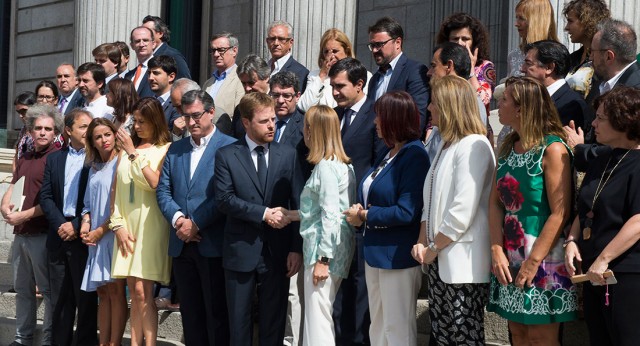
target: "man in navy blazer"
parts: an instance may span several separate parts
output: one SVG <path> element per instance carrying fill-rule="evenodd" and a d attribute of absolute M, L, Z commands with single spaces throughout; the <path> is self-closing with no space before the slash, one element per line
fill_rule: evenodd
<path fill-rule="evenodd" d="M 252 298 L 257 285 L 259 301 L 259 337 L 261 345 L 281 345 L 283 340 L 290 277 L 299 271 L 302 259 L 301 251 L 302 243 L 297 224 L 291 223 L 276 207 L 282 207 L 297 211 L 303 183 L 295 149 L 273 141 L 275 130 L 274 101 L 268 94 L 257 92 L 245 95 L 240 101 L 239 108 L 246 135 L 237 142 L 217 150 L 214 176 L 217 207 L 227 215 L 223 245 L 223 264 L 225 271 L 226 287 L 232 345 L 250 345 L 252 341 Z"/>
<path fill-rule="evenodd" d="M 214 183 L 213 176 L 216 152 L 222 147 L 235 142 L 235 139 L 225 135 L 215 128 L 213 121 L 215 110 L 213 99 L 205 91 L 193 90 L 185 93 L 181 99 L 183 113 L 191 136 L 176 141 L 170 146 L 163 164 L 162 171 L 156 193 L 159 207 L 164 216 L 172 226 L 169 241 L 169 254 L 173 259 L 173 273 L 176 283 L 182 318 L 185 341 L 187 345 L 229 345 L 229 330 L 222 260 L 222 247 L 225 216 L 218 209 L 214 194 Z"/>
<path fill-rule="evenodd" d="M 357 182 L 361 181 L 378 156 L 385 148 L 384 142 L 377 136 L 375 123 L 374 102 L 364 94 L 367 78 L 367 71 L 363 64 L 354 58 L 345 58 L 335 63 L 329 71 L 330 83 L 333 89 L 333 94 L 338 106 L 335 110 L 341 121 L 341 129 L 343 146 L 347 155 L 351 158 L 355 173 Z M 368 344 L 369 315 L 367 291 L 364 272 L 363 242 L 362 229 L 357 229 L 356 234 L 356 250 L 350 270 L 349 277 L 343 280 L 334 302 L 334 310 L 333 314 L 336 336 L 337 345 Z"/>
<path fill-rule="evenodd" d="M 421 133 L 425 133 L 427 121 L 427 107 L 429 100 L 427 73 L 427 67 L 423 64 L 407 58 L 402 52 L 403 30 L 400 24 L 390 17 L 382 17 L 373 26 L 369 27 L 369 42 L 368 46 L 379 69 L 371 78 L 367 97 L 375 101 L 386 92 L 400 90 L 408 92 L 414 99 L 420 113 L 420 125 Z"/>
<path fill-rule="evenodd" d="M 564 79 L 569 70 L 569 53 L 567 48 L 562 44 L 552 40 L 542 40 L 527 45 L 524 50 L 526 55 L 521 70 L 526 76 L 538 80 L 547 88 L 559 114 L 562 124 L 568 126 L 570 121 L 574 121 L 575 126 L 583 127 L 585 117 L 592 118 L 586 115 L 591 111 L 581 95 L 571 89 Z"/>
<path fill-rule="evenodd" d="M 285 71 L 290 71 L 295 73 L 298 78 L 299 89 L 303 94 L 306 88 L 307 77 L 309 73 L 308 69 L 293 58 L 291 54 L 291 50 L 294 42 L 292 26 L 287 22 L 278 20 L 271 23 L 267 31 L 268 33 L 266 40 L 269 50 L 271 54 L 271 58 L 268 63 L 272 71 L 272 76 L 278 72 Z"/>
<path fill-rule="evenodd" d="M 161 102 L 169 130 L 172 131 L 176 119 L 180 116 L 172 103 L 170 95 L 172 86 L 176 77 L 177 66 L 175 61 L 172 57 L 164 55 L 159 56 L 155 56 L 149 60 L 148 66 L 149 68 L 149 82 L 151 90 L 154 92 L 156 98 Z"/>
<path fill-rule="evenodd" d="M 60 93 L 60 99 L 57 107 L 61 113 L 65 115 L 75 108 L 81 108 L 85 106 L 85 101 L 77 87 L 78 82 L 74 66 L 70 64 L 64 63 L 57 67 L 56 72 L 56 77 L 58 89 Z"/>
<path fill-rule="evenodd" d="M 153 56 L 155 47 L 154 34 L 152 30 L 146 27 L 143 26 L 132 29 L 130 36 L 130 46 L 135 51 L 138 64 L 135 68 L 126 73 L 124 78 L 134 81 L 134 85 L 137 92 L 140 97 L 154 97 L 154 94 L 150 87 L 148 79 L 149 75 L 148 66 L 148 62 Z"/>
<path fill-rule="evenodd" d="M 69 146 L 51 154 L 47 158 L 40 195 L 40 206 L 49 223 L 49 228 L 46 245 L 48 253 L 51 299 L 53 345 L 71 345 L 74 338 L 74 323 L 77 308 L 77 325 L 75 337 L 77 345 L 95 345 L 97 341 L 97 292 L 87 292 L 80 290 L 88 256 L 87 246 L 83 244 L 79 234 L 84 197 L 88 177 L 89 167 L 84 167 L 84 135 L 93 116 L 86 111 L 76 109 L 65 116 L 65 135 L 70 141 Z"/>
<path fill-rule="evenodd" d="M 166 55 L 175 59 L 177 68 L 176 79 L 185 78 L 191 79 L 190 71 L 185 58 L 181 52 L 169 45 L 171 31 L 170 31 L 168 26 L 160 17 L 148 15 L 142 21 L 142 26 L 146 27 L 153 31 L 154 35 L 154 39 L 156 47 L 153 53 L 155 56 Z"/>

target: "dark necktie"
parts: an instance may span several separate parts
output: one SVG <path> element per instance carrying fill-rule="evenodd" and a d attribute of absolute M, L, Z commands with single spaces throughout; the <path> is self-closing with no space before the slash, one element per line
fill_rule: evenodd
<path fill-rule="evenodd" d="M 267 172 L 267 166 L 264 151 L 265 148 L 262 146 L 258 146 L 254 149 L 258 155 L 257 160 L 257 173 L 261 186 L 264 192 L 266 190 Z"/>
<path fill-rule="evenodd" d="M 347 109 L 344 113 L 344 122 L 341 131 L 341 135 L 344 139 L 344 137 L 350 125 L 352 116 L 355 112 L 351 109 Z"/>
<path fill-rule="evenodd" d="M 275 138 L 276 142 L 279 142 L 282 128 L 286 123 L 286 121 L 284 120 L 278 120 L 276 123 L 276 129 Z"/>
<path fill-rule="evenodd" d="M 387 64 L 380 66 L 378 72 L 380 73 L 384 76 L 389 69 L 391 69 L 391 65 L 387 63 Z"/>

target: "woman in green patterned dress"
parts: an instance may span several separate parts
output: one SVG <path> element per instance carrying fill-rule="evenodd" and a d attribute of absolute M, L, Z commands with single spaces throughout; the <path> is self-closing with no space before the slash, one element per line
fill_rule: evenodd
<path fill-rule="evenodd" d="M 532 78 L 510 78 L 499 105 L 500 122 L 513 128 L 513 132 L 507 136 L 500 151 L 489 206 L 489 222 L 491 238 L 492 278 L 488 310 L 493 311 L 508 320 L 514 345 L 558 345 L 558 330 L 560 323 L 575 319 L 577 306 L 575 288 L 572 284 L 564 266 L 563 237 L 562 230 L 570 216 L 572 196 L 572 153 L 565 143 L 565 137 L 557 111 L 545 87 Z"/>

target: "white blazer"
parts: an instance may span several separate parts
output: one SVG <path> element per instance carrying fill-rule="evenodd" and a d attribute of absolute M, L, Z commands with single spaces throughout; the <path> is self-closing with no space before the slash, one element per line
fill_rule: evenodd
<path fill-rule="evenodd" d="M 438 256 L 439 274 L 442 281 L 449 284 L 482 283 L 489 283 L 491 266 L 490 239 L 488 227 L 488 205 L 495 163 L 493 150 L 485 135 L 470 135 L 444 149 L 444 141 L 438 146 L 438 150 L 424 184 L 424 206 L 422 220 L 428 222 L 428 229 L 434 230 L 435 235 L 442 233 L 454 241 L 441 250 Z M 435 169 L 435 174 L 433 182 L 433 195 L 431 191 L 431 176 Z M 430 214 L 431 219 L 427 220 Z"/>

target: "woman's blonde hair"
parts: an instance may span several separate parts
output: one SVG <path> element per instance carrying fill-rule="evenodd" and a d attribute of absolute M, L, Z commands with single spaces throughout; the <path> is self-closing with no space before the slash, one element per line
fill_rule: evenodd
<path fill-rule="evenodd" d="M 562 124 L 555 106 L 548 92 L 546 87 L 536 80 L 528 77 L 512 77 L 506 80 L 506 88 L 505 93 L 509 93 L 515 104 L 519 109 L 519 114 L 520 128 L 518 132 L 514 131 L 507 135 L 500 149 L 499 156 L 504 157 L 508 156 L 515 142 L 519 140 L 524 150 L 528 151 L 532 149 L 536 146 L 544 144 L 544 138 L 548 135 L 554 135 L 566 142 L 566 136 Z"/>
<path fill-rule="evenodd" d="M 524 17 L 527 21 L 528 25 L 527 34 L 525 38 L 521 39 L 520 46 L 521 50 L 527 44 L 542 40 L 552 40 L 558 42 L 559 41 L 556 31 L 556 25 L 553 7 L 552 6 L 549 0 L 520 0 L 516 6 L 516 11 L 521 10 Z"/>
<path fill-rule="evenodd" d="M 318 59 L 318 65 L 321 69 L 323 67 L 324 57 L 323 51 L 328 41 L 333 40 L 337 41 L 343 48 L 347 57 L 355 58 L 352 44 L 346 34 L 340 30 L 335 28 L 328 29 L 322 36 L 320 43 L 320 49 Z"/>
<path fill-rule="evenodd" d="M 340 121 L 336 113 L 331 107 L 324 105 L 318 105 L 310 108 L 305 115 L 305 129 L 308 129 L 305 134 L 309 148 L 309 154 L 306 160 L 312 164 L 317 164 L 323 159 L 331 159 L 334 157 L 338 160 L 344 163 L 352 162 L 345 152 L 342 143 L 340 129 Z"/>
<path fill-rule="evenodd" d="M 474 134 L 486 135 L 487 130 L 480 117 L 477 95 L 468 81 L 458 76 L 448 75 L 441 78 L 433 79 L 431 83 L 432 99 L 438 111 L 438 128 L 443 141 L 448 142 L 456 142 L 469 135 Z"/>

